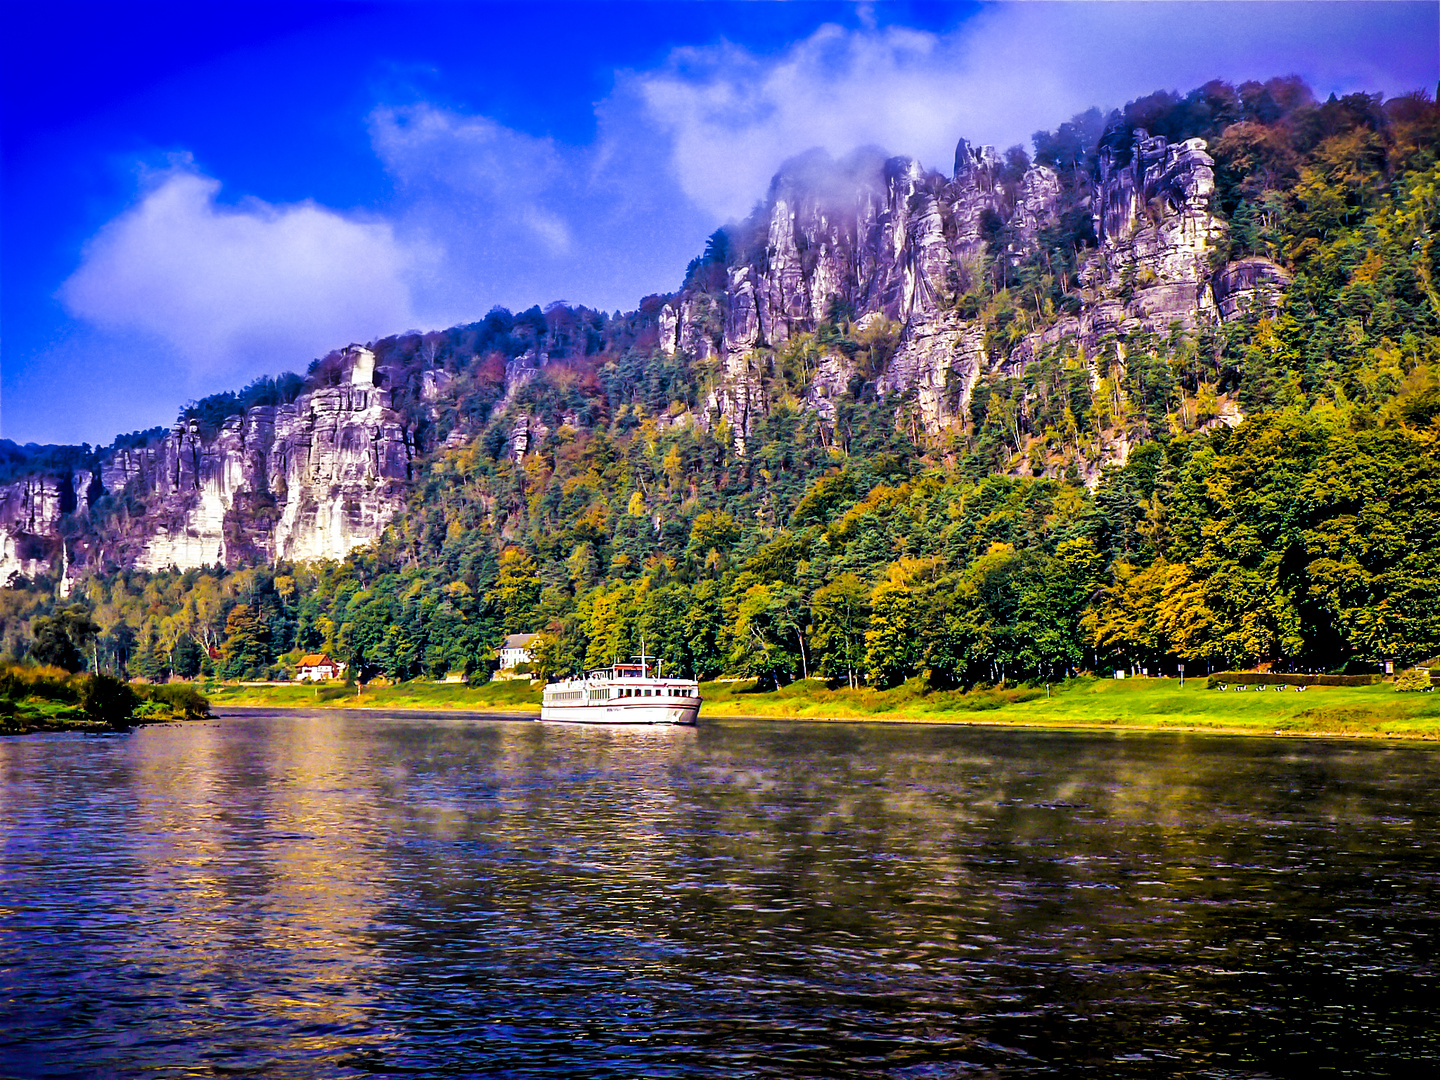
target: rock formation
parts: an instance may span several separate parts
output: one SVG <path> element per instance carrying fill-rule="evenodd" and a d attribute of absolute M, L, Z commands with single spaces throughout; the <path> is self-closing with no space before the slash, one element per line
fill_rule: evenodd
<path fill-rule="evenodd" d="M 742 434 L 768 403 L 755 372 L 755 353 L 781 347 L 798 332 L 813 331 L 834 311 L 845 311 L 860 323 L 877 316 L 903 324 L 901 344 L 875 384 L 881 395 L 914 391 L 926 426 L 934 432 L 963 418 L 972 388 L 994 359 L 985 355 L 979 323 L 961 316 L 954 301 L 971 284 L 988 245 L 999 235 L 1017 261 L 1058 216 L 1062 190 L 1059 176 L 1046 165 L 1033 165 L 1016 179 L 993 147 L 973 147 L 961 139 L 950 179 L 911 160 L 862 151 L 836 164 L 815 151 L 789 164 L 774 180 L 763 214 L 740 226 L 741 254 L 728 264 L 724 290 L 689 287 L 665 306 L 660 322 L 660 347 L 702 360 L 719 355 L 722 377 L 707 403 Z M 1086 251 L 1079 284 L 1086 291 L 1082 309 L 1027 337 L 1007 358 L 1014 374 L 1040 349 L 1070 337 L 1091 349 L 1106 337 L 1141 329 L 1165 332 L 1176 322 L 1188 328 L 1211 316 L 1229 318 L 1258 287 L 1278 296 L 1284 273 L 1251 267 L 1211 276 L 1211 259 L 1225 226 L 1209 211 L 1215 172 L 1202 139 L 1172 144 L 1136 129 L 1128 156 L 1106 151 L 1089 194 L 1096 246 Z M 841 384 L 842 359 L 827 357 L 806 399 L 824 414 Z"/>
<path fill-rule="evenodd" d="M 1018 374 L 1047 350 L 1070 347 L 1083 358 L 1135 331 L 1167 332 L 1277 304 L 1289 277 L 1275 264 L 1251 257 L 1215 270 L 1212 264 L 1226 225 L 1210 211 L 1215 166 L 1199 138 L 1172 144 L 1136 129 L 1127 150 L 1103 149 L 1097 174 L 1068 191 L 1048 166 L 1008 163 L 991 147 L 958 142 L 952 177 L 868 148 L 837 162 L 817 150 L 787 163 L 773 181 L 766 202 L 748 220 L 725 230 L 729 240 L 696 264 L 680 292 L 644 300 L 634 322 L 665 352 L 713 371 L 697 424 L 725 418 L 744 453 L 746 435 L 769 406 L 765 364 L 772 355 L 831 320 L 861 334 L 898 329 L 898 340 L 869 384 L 879 399 L 913 393 L 921 424 L 932 433 L 967 422 L 972 391 L 980 379 Z M 403 504 L 419 448 L 415 414 L 395 409 L 391 391 L 408 372 L 380 364 L 371 349 L 351 345 L 290 404 L 256 406 L 210 430 L 192 420 L 145 444 L 104 451 L 89 467 L 45 472 L 0 485 L 0 580 L 67 567 L 158 569 L 285 559 L 337 558 L 377 537 Z M 1091 216 L 1068 308 L 995 351 L 974 302 L 988 259 L 1009 259 L 1017 267 L 1060 222 L 1063 207 L 1070 225 Z M 551 361 L 537 340 L 506 355 L 498 413 L 510 416 L 510 451 L 519 461 L 549 430 L 516 402 Z M 828 419 L 859 375 L 853 358 L 831 347 L 813 364 L 801 403 Z M 410 393 L 430 418 L 462 388 L 452 373 L 436 368 L 432 350 Z M 99 532 L 76 523 L 102 499 L 111 525 Z M 475 430 L 456 425 L 442 445 L 460 446 Z M 1114 460 L 1129 452 L 1122 439 L 1104 451 Z M 1111 360 L 1123 363 L 1124 345 L 1115 344 Z"/>
<path fill-rule="evenodd" d="M 345 352 L 341 382 L 307 391 L 291 404 L 256 407 L 226 420 L 218 432 L 206 434 L 195 421 L 179 424 L 155 445 L 113 450 L 103 459 L 96 477 L 84 471 L 61 477 L 35 476 L 0 487 L 0 578 L 55 570 L 63 560 L 153 570 L 284 559 L 341 558 L 356 546 L 373 541 L 403 503 L 414 454 L 412 437 L 390 406 L 390 392 L 377 385 L 373 353 L 354 345 Z M 84 550 L 61 552 L 60 519 L 107 493 L 126 498 L 126 507 L 111 535 L 83 536 L 68 542 Z"/>

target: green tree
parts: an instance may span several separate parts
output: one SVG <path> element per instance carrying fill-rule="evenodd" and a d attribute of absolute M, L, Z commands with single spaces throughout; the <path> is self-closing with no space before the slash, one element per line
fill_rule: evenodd
<path fill-rule="evenodd" d="M 814 593 L 811 604 L 814 626 L 813 641 L 821 672 L 833 678 L 843 674 L 850 688 L 857 687 L 864 668 L 866 652 L 866 633 L 869 622 L 869 589 L 855 573 L 845 572 Z"/>
<path fill-rule="evenodd" d="M 88 717 L 113 728 L 121 729 L 131 726 L 133 715 L 140 702 L 138 697 L 126 682 L 102 672 L 94 674 L 87 679 L 81 693 L 81 704 Z"/>
<path fill-rule="evenodd" d="M 725 660 L 729 653 L 733 627 L 727 617 L 718 583 L 712 580 L 697 582 L 691 592 L 691 603 L 684 617 L 684 627 L 691 674 L 698 679 L 710 679 L 719 675 L 724 669 Z"/>
<path fill-rule="evenodd" d="M 869 682 L 881 687 L 890 687 L 918 673 L 923 655 L 921 624 L 922 609 L 919 596 L 910 583 L 892 577 L 879 583 L 871 593 L 869 604 L 871 614 L 865 636 L 866 647 L 865 664 Z"/>
<path fill-rule="evenodd" d="M 32 620 L 31 625 L 34 641 L 29 649 L 31 657 L 39 663 L 53 665 L 75 673 L 82 670 L 86 663 L 81 650 L 98 635 L 100 628 L 92 619 L 84 606 L 76 604 L 58 610 L 51 616 L 42 616 Z"/>
<path fill-rule="evenodd" d="M 221 661 L 220 672 L 225 679 L 263 679 L 265 668 L 270 659 L 266 629 L 253 608 L 245 604 L 237 604 L 227 617 L 224 640 L 221 649 Z"/>
<path fill-rule="evenodd" d="M 696 566 L 708 568 L 713 572 L 723 566 L 726 556 L 739 537 L 740 533 L 731 514 L 723 512 L 704 511 L 696 516 L 692 523 L 687 548 L 687 556 Z"/>
<path fill-rule="evenodd" d="M 178 640 L 174 649 L 173 670 L 183 678 L 192 679 L 199 675 L 205 655 L 198 642 L 189 634 L 184 634 Z"/>
<path fill-rule="evenodd" d="M 485 599 L 497 609 L 507 632 L 526 632 L 535 628 L 542 586 L 534 557 L 521 548 L 511 547 L 502 552 L 499 562 L 498 575 L 494 586 Z"/>
<path fill-rule="evenodd" d="M 799 652 L 804 642 L 798 624 L 800 608 L 797 590 L 779 583 L 750 585 L 737 599 L 734 641 L 730 662 L 735 673 L 756 677 L 762 686 L 772 687 L 790 682 L 803 667 Z"/>

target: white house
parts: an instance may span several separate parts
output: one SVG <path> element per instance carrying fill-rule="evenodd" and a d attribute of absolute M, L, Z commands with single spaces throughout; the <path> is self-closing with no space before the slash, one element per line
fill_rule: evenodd
<path fill-rule="evenodd" d="M 345 664 L 332 660 L 327 654 L 305 654 L 298 663 L 296 670 L 296 681 L 324 681 L 341 677 L 345 669 Z"/>
<path fill-rule="evenodd" d="M 531 663 L 533 659 L 530 649 L 531 644 L 538 635 L 534 634 L 509 634 L 505 639 L 498 652 L 500 669 L 512 669 L 521 664 Z"/>

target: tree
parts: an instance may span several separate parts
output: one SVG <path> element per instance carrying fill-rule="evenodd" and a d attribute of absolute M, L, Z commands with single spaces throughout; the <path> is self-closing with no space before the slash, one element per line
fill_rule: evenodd
<path fill-rule="evenodd" d="M 247 604 L 238 604 L 231 610 L 226 622 L 224 643 L 221 648 L 221 673 L 223 677 L 233 679 L 257 679 L 263 677 L 265 668 L 270 659 L 265 628 L 254 609 Z"/>
<path fill-rule="evenodd" d="M 688 589 L 681 585 L 672 583 L 648 591 L 643 598 L 638 623 L 639 632 L 650 656 L 666 661 L 666 672 L 682 672 L 693 675 L 694 667 L 685 626 L 685 617 L 691 607 L 691 597 Z"/>
<path fill-rule="evenodd" d="M 697 582 L 691 592 L 691 603 L 684 617 L 684 627 L 691 674 L 698 680 L 712 679 L 723 671 L 733 628 L 726 615 L 718 583 L 712 580 Z"/>
<path fill-rule="evenodd" d="M 751 585 L 737 601 L 734 644 L 730 664 L 735 672 L 756 677 L 762 686 L 772 687 L 789 682 L 804 665 L 798 653 L 803 647 L 803 637 L 799 629 L 799 606 L 797 590 L 779 583 Z M 792 642 L 797 648 L 796 652 L 791 651 Z"/>
<path fill-rule="evenodd" d="M 695 564 L 707 566 L 721 564 L 730 549 L 738 539 L 740 534 L 733 518 L 729 513 L 705 511 L 697 515 L 692 524 L 686 554 Z"/>
<path fill-rule="evenodd" d="M 522 548 L 510 547 L 501 553 L 496 584 L 486 596 L 486 600 L 498 610 L 507 633 L 522 632 L 532 630 L 537 617 L 541 586 L 534 558 Z"/>
<path fill-rule="evenodd" d="M 79 604 L 57 610 L 52 616 L 35 618 L 31 623 L 34 640 L 29 651 L 32 658 L 43 664 L 50 664 L 76 673 L 85 667 L 85 659 L 80 650 L 100 632 L 100 627 L 92 620 L 84 606 Z"/>
<path fill-rule="evenodd" d="M 189 634 L 183 634 L 176 643 L 173 655 L 173 671 L 183 678 L 192 679 L 199 675 L 205 654 L 198 642 Z"/>
<path fill-rule="evenodd" d="M 102 672 L 94 674 L 86 681 L 81 694 L 81 705 L 89 718 L 115 728 L 130 727 L 133 714 L 141 701 L 128 684 L 117 678 Z"/>
<path fill-rule="evenodd" d="M 811 604 L 814 625 L 813 642 L 822 673 L 833 677 L 843 673 L 850 688 L 857 688 L 865 660 L 866 636 L 869 620 L 869 589 L 855 573 L 846 572 L 839 575 L 834 581 L 815 592 Z"/>
<path fill-rule="evenodd" d="M 892 686 L 917 673 L 921 663 L 923 647 L 920 634 L 920 605 L 915 590 L 906 582 L 888 579 L 879 583 L 871 594 L 869 626 L 865 633 L 866 650 L 865 663 L 868 679 L 880 688 Z"/>
<path fill-rule="evenodd" d="M 589 643 L 583 665 L 591 669 L 611 666 L 615 662 L 628 660 L 638 645 L 637 621 L 640 611 L 635 601 L 634 586 L 623 581 L 610 590 L 599 588 L 587 595 L 589 611 L 585 621 Z"/>
<path fill-rule="evenodd" d="M 543 632 L 534 637 L 530 644 L 531 666 L 536 678 L 542 681 L 548 681 L 557 676 L 566 674 L 560 639 L 555 633 Z"/>

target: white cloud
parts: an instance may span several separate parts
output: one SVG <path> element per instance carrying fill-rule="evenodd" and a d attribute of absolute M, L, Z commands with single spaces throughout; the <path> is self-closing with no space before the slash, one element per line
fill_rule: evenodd
<path fill-rule="evenodd" d="M 165 172 L 137 204 L 106 225 L 86 247 L 79 269 L 62 285 L 61 298 L 71 312 L 108 329 L 149 332 L 171 345 L 197 375 L 234 377 L 300 366 L 334 347 L 409 327 L 414 320 L 407 277 L 417 264 L 416 251 L 398 242 L 389 224 L 353 220 L 310 202 L 280 207 L 253 200 L 235 208 L 216 204 L 220 182 L 182 167 Z"/>
<path fill-rule="evenodd" d="M 957 137 L 1000 145 L 1027 144 L 1033 131 L 1055 125 L 1094 104 L 1108 109 L 1160 88 L 1185 92 L 1215 77 L 1238 81 L 1299 72 L 1318 93 L 1382 90 L 1390 94 L 1436 84 L 1436 9 L 1433 4 L 1335 3 L 1023 3 L 990 6 L 949 33 L 937 34 L 901 27 L 847 29 L 828 24 L 774 56 L 758 56 L 732 44 L 676 49 L 660 69 L 626 75 L 621 88 L 643 99 L 650 123 L 672 141 L 674 167 L 684 191 L 709 213 L 726 218 L 745 214 L 783 160 L 809 147 L 822 146 L 837 156 L 864 144 L 876 144 L 949 172 Z"/>
<path fill-rule="evenodd" d="M 382 220 L 361 220 L 312 203 L 219 205 L 219 182 L 184 166 L 161 175 L 136 204 L 97 234 L 61 295 L 71 312 L 105 328 L 158 335 L 213 383 L 294 366 L 349 341 L 475 319 L 496 303 L 519 308 L 556 299 L 627 310 L 648 292 L 672 289 L 711 229 L 750 210 L 783 160 L 818 145 L 839 156 L 860 145 L 879 145 L 949 172 L 957 137 L 1007 147 L 1092 105 L 1111 107 L 1160 88 L 1186 91 L 1216 76 L 1236 81 L 1297 72 L 1321 94 L 1367 88 L 1394 93 L 1436 81 L 1434 4 L 1027 4 L 991 5 L 944 34 L 876 24 L 873 11 L 851 29 L 829 25 L 769 55 L 726 43 L 677 49 L 655 70 L 618 72 L 614 91 L 596 106 L 597 134 L 587 145 L 572 146 L 429 103 L 378 106 L 369 117 L 372 147 L 396 183 L 397 198 Z"/>
<path fill-rule="evenodd" d="M 380 107 L 371 114 L 371 142 L 387 168 L 416 198 L 460 202 L 489 229 L 516 233 L 557 256 L 569 253 L 573 240 L 571 228 L 553 204 L 564 198 L 574 176 L 565 150 L 550 139 L 534 137 L 508 128 L 484 116 L 464 115 L 423 103 L 402 108 Z"/>

